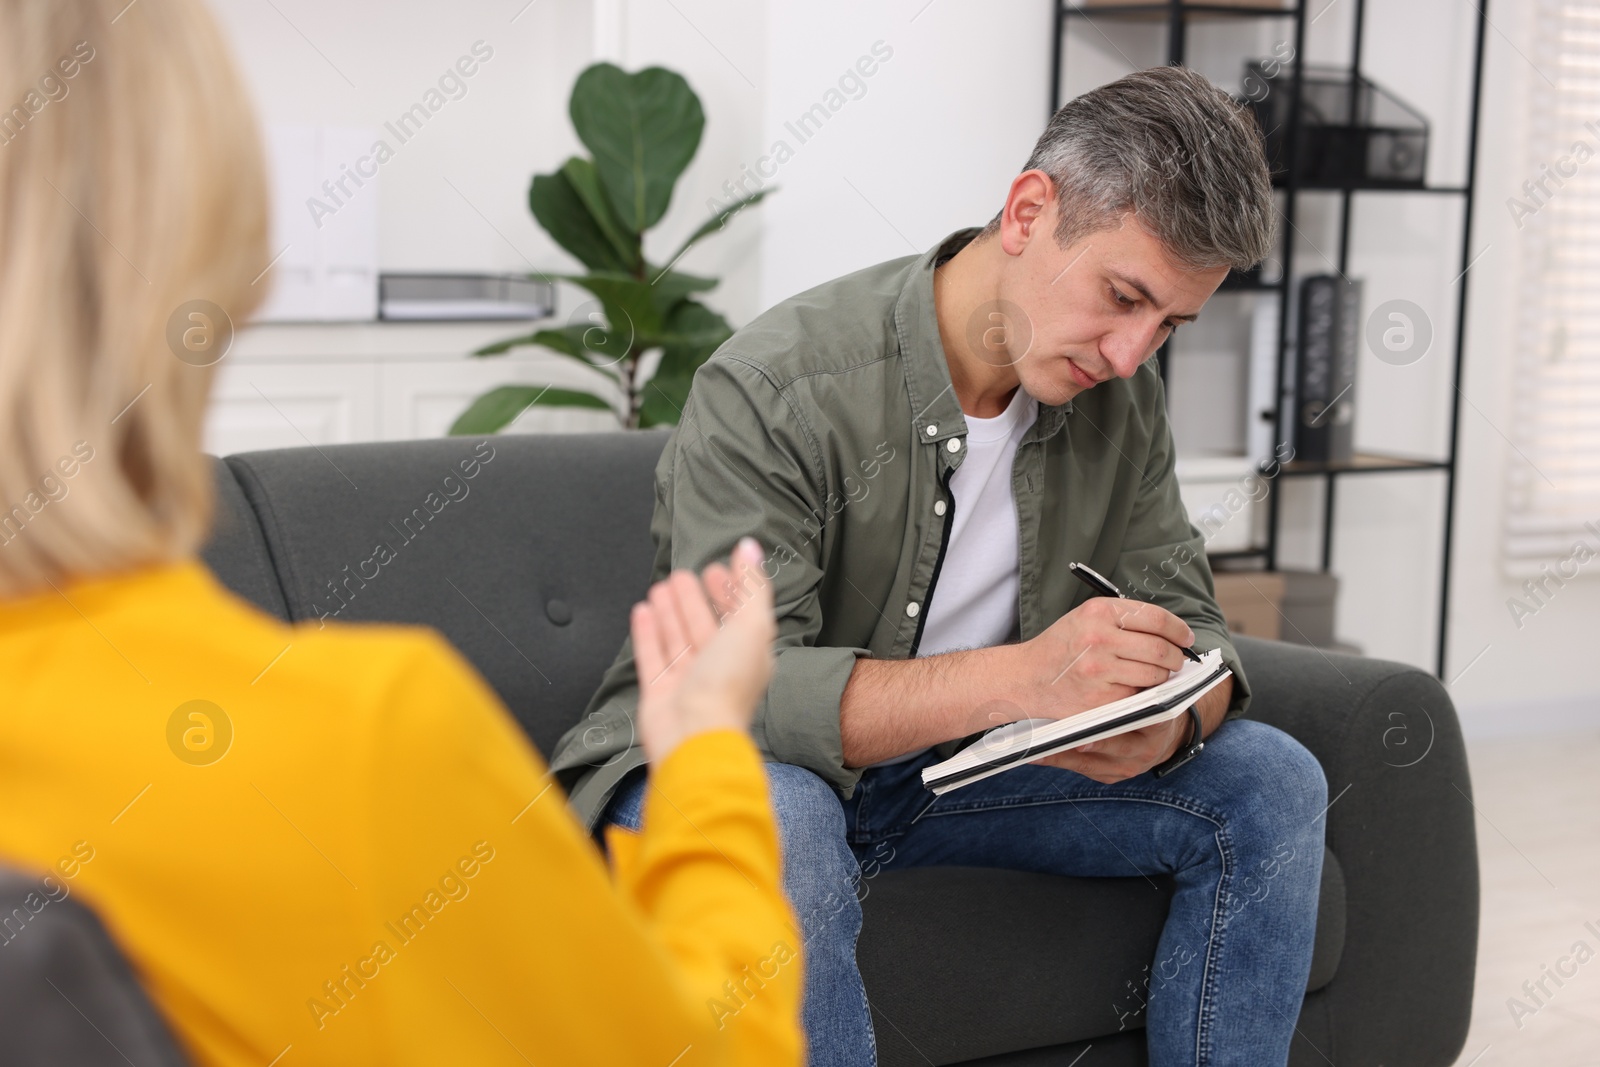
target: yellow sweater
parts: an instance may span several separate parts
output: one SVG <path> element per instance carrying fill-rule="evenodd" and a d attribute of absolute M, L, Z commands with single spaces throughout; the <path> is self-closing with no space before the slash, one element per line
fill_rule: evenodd
<path fill-rule="evenodd" d="M 689 739 L 655 770 L 641 836 L 614 834 L 614 877 L 573 818 L 543 762 L 481 678 L 434 632 L 410 627 L 284 625 L 232 597 L 198 562 L 76 583 L 0 606 L 0 859 L 51 877 L 53 900 L 74 893 L 99 913 L 191 1058 L 204 1065 L 509 1064 L 798 1064 L 801 943 L 781 889 L 777 845 L 762 768 L 749 738 L 725 730 Z M 27 937 L 26 922 L 14 919 L 0 937 Z"/>

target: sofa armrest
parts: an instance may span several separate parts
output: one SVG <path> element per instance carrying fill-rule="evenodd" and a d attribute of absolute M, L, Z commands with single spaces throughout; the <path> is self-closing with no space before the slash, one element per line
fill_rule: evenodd
<path fill-rule="evenodd" d="M 0 1067 L 40 1067 L 63 1064 L 79 1067 L 119 1067 L 130 1062 L 145 1067 L 184 1067 L 188 1063 L 162 1019 L 97 917 L 55 877 L 43 882 L 28 874 L 0 865 L 0 914 L 4 915 L 0 964 Z"/>
<path fill-rule="evenodd" d="M 1326 843 L 1342 865 L 1348 899 L 1343 959 L 1319 1006 L 1330 1014 L 1328 1032 L 1340 1034 L 1340 1048 L 1323 1051 L 1339 1063 L 1452 1064 L 1462 1049 L 1470 1017 L 1479 920 L 1479 877 L 1472 792 L 1460 726 L 1450 698 L 1435 677 L 1407 665 L 1240 636 L 1235 641 L 1254 694 L 1247 716 L 1281 728 L 1317 756 L 1328 780 Z"/>

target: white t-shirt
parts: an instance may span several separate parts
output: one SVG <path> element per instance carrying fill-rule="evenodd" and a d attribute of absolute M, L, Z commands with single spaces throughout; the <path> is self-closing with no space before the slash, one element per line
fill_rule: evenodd
<path fill-rule="evenodd" d="M 1005 411 L 991 419 L 966 416 L 966 455 L 950 479 L 950 491 L 955 503 L 953 522 L 918 648 L 918 656 L 1001 645 L 1017 636 L 1019 589 L 1019 526 L 1011 479 L 1017 447 L 1037 417 L 1038 402 L 1018 387 Z M 875 766 L 891 765 L 916 757 L 920 751 L 882 761 Z"/>
<path fill-rule="evenodd" d="M 1016 626 L 1019 596 L 1019 526 L 1011 479 L 1017 447 L 1037 416 L 1037 402 L 1019 387 L 1004 412 L 992 418 L 967 417 L 966 455 L 951 478 L 950 487 L 955 516 L 929 608 L 917 654 L 930 655 L 960 649 L 993 647 L 1010 639 Z"/>

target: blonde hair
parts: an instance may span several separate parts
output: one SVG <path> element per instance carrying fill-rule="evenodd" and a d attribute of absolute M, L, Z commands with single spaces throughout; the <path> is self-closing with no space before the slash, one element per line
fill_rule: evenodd
<path fill-rule="evenodd" d="M 257 122 L 213 18 L 200 0 L 0 0 L 0 597 L 16 596 L 62 580 L 173 560 L 195 553 L 209 525 L 212 500 L 211 469 L 199 446 L 213 369 L 169 340 L 169 320 L 188 328 L 186 303 L 209 300 L 238 325 L 254 311 L 266 289 L 268 196 Z"/>

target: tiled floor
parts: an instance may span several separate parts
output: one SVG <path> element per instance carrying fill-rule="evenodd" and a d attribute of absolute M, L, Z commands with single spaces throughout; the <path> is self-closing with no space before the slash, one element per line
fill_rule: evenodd
<path fill-rule="evenodd" d="M 1481 931 L 1471 1030 L 1457 1067 L 1597 1067 L 1600 1063 L 1600 824 L 1600 733 L 1469 743 L 1482 877 Z M 1572 976 L 1545 980 L 1546 997 L 1536 982 L 1559 967 Z M 1532 1012 L 1515 1017 L 1507 1001 L 1515 997 Z M 1536 1002 L 1521 986 L 1532 981 Z M 1588 949 L 1573 953 L 1580 940 Z"/>

